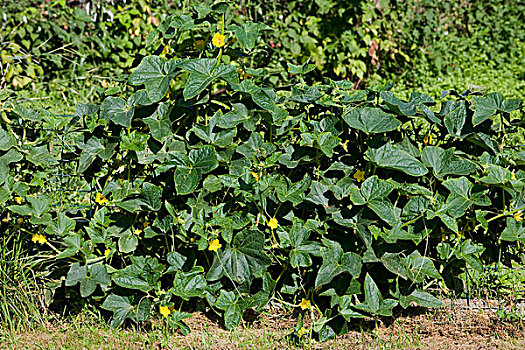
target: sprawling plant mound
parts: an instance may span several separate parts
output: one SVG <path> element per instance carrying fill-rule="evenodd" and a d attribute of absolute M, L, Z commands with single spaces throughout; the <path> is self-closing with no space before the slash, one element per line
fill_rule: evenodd
<path fill-rule="evenodd" d="M 303 78 L 314 66 L 288 64 L 290 88 L 271 89 L 271 73 L 263 67 L 251 67 L 254 56 L 266 54 L 257 50 L 257 36 L 269 27 L 252 22 L 225 27 L 224 14 L 228 7 L 222 2 L 211 8 L 200 7 L 185 15 L 169 16 L 147 39 L 159 55 L 145 56 L 128 79 L 128 85 L 109 91 L 101 105 L 79 105 L 74 118 L 64 118 L 16 107 L 4 116 L 0 137 L 2 232 L 21 232 L 42 262 L 42 271 L 72 298 L 78 298 L 113 312 L 111 324 L 117 326 L 128 318 L 138 322 L 149 319 L 151 312 L 160 312 L 171 325 L 189 331 L 183 320 L 191 310 L 209 308 L 223 314 L 227 329 L 240 323 L 244 309 L 264 307 L 271 299 L 312 312 L 313 328 L 323 340 L 344 331 L 349 320 L 374 315 L 390 316 L 395 308 L 406 308 L 411 302 L 428 307 L 440 306 L 439 299 L 427 292 L 430 287 L 461 290 L 456 275 L 467 266 L 481 270 L 483 261 L 514 259 L 516 255 L 502 241 L 525 241 L 521 213 L 525 206 L 522 196 L 524 183 L 523 154 L 505 146 L 521 122 L 514 123 L 509 114 L 521 108 L 518 100 L 504 100 L 498 92 L 483 96 L 448 91 L 439 105 L 424 93 L 413 93 L 408 102 L 397 99 L 386 86 L 356 92 L 349 81 L 327 81 L 314 86 L 305 86 Z M 70 203 L 94 204 L 86 210 Z"/>

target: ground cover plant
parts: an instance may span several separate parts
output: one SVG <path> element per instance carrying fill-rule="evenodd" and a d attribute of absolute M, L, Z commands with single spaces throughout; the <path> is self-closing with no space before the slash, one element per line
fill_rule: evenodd
<path fill-rule="evenodd" d="M 78 104 L 74 116 L 58 116 L 46 110 L 33 110 L 14 103 L 6 92 L 0 98 L 5 106 L 0 134 L 1 229 L 6 235 L 19 234 L 30 250 L 41 279 L 47 281 L 51 306 L 68 308 L 87 304 L 105 312 L 114 328 L 127 321 L 142 322 L 157 314 L 185 334 L 191 331 L 184 321 L 193 311 L 209 309 L 223 316 L 226 328 L 237 327 L 246 309 L 260 310 L 271 300 L 294 307 L 313 320 L 307 328 L 300 317 L 294 333 L 297 338 L 313 334 L 323 341 L 345 332 L 353 320 L 371 316 L 391 316 L 394 310 L 414 304 L 426 307 L 440 307 L 440 300 L 427 291 L 431 288 L 462 290 L 463 284 L 456 278 L 467 266 L 482 272 L 484 263 L 519 261 L 524 236 L 523 219 L 524 155 L 511 144 L 522 125 L 523 107 L 521 101 L 490 93 L 445 91 L 438 102 L 422 92 L 412 92 L 408 101 L 396 98 L 388 84 L 356 91 L 350 81 L 326 79 L 308 84 L 314 64 L 287 61 L 281 70 L 259 66 L 267 54 L 258 48 L 259 37 L 273 28 L 256 22 L 228 23 L 229 5 L 221 1 L 211 6 L 186 7 L 181 14 L 170 14 L 145 38 L 150 54 L 142 58 L 125 83 L 104 91 L 101 104 Z M 289 86 L 276 83 L 276 75 L 288 78 Z"/>

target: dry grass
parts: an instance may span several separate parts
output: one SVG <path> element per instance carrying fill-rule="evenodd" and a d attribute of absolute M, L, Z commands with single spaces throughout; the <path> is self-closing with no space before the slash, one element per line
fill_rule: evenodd
<path fill-rule="evenodd" d="M 193 332 L 187 336 L 167 331 L 159 321 L 150 323 L 139 329 L 129 328 L 115 331 L 99 321 L 81 315 L 75 319 L 66 322 L 49 325 L 45 328 L 18 332 L 0 331 L 0 348 L 5 349 L 175 349 L 208 349 L 221 350 L 250 349 L 258 350 L 277 349 L 420 349 L 525 349 L 525 335 L 520 324 L 503 323 L 494 313 L 459 308 L 455 309 L 449 307 L 444 309 L 424 312 L 417 309 L 412 310 L 411 314 L 399 317 L 395 320 L 387 319 L 356 322 L 348 334 L 324 343 L 310 340 L 301 345 L 293 344 L 288 335 L 293 332 L 296 320 L 291 316 L 282 314 L 262 315 L 249 324 L 245 324 L 234 331 L 226 331 L 220 324 L 220 320 L 197 313 L 187 321 Z"/>

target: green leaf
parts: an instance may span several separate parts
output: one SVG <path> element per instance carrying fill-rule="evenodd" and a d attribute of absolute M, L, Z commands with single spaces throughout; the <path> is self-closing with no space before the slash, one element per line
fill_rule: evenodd
<path fill-rule="evenodd" d="M 204 146 L 197 149 L 191 150 L 189 154 L 190 161 L 192 162 L 193 168 L 201 174 L 205 174 L 213 170 L 218 167 L 218 163 L 217 154 L 213 146 Z"/>
<path fill-rule="evenodd" d="M 307 62 L 303 63 L 305 64 L 300 65 L 296 65 L 289 63 L 288 62 L 289 73 L 299 75 L 307 74 L 315 69 L 315 64 L 310 64 Z"/>
<path fill-rule="evenodd" d="M 105 300 L 101 307 L 106 310 L 113 311 L 113 318 L 110 324 L 112 327 L 116 328 L 122 324 L 126 318 L 130 318 L 136 322 L 141 322 L 145 321 L 149 318 L 151 303 L 149 299 L 145 298 L 140 299 L 138 305 L 134 306 L 132 305 L 133 301 L 133 296 L 123 296 L 112 293 Z"/>
<path fill-rule="evenodd" d="M 101 106 L 101 110 L 100 117 L 108 122 L 111 121 L 117 124 L 125 127 L 129 127 L 134 113 L 134 107 L 128 105 L 124 99 L 117 97 L 108 96 L 103 102 Z"/>
<path fill-rule="evenodd" d="M 16 140 L 12 133 L 8 131 L 6 131 L 2 128 L 0 128 L 0 151 L 6 151 L 8 150 L 12 147 L 16 145 Z"/>
<path fill-rule="evenodd" d="M 205 288 L 207 287 L 206 281 L 202 273 L 203 273 L 204 269 L 199 266 L 194 268 L 188 272 L 177 271 L 173 283 L 173 287 L 169 290 L 173 295 L 178 296 L 186 300 L 192 297 L 203 297 Z"/>
<path fill-rule="evenodd" d="M 55 220 L 54 220 L 46 227 L 45 232 L 49 234 L 64 235 L 68 233 L 74 229 L 76 224 L 74 220 L 70 218 L 65 214 L 59 211 Z"/>
<path fill-rule="evenodd" d="M 194 192 L 198 185 L 201 179 L 201 173 L 197 170 L 193 168 L 184 166 L 178 166 L 174 173 L 174 179 L 176 191 L 178 195 L 186 195 Z"/>
<path fill-rule="evenodd" d="M 347 272 L 356 278 L 360 276 L 362 264 L 361 258 L 356 254 L 352 252 L 348 252 L 344 253 L 339 243 L 325 239 L 323 242 L 324 247 L 322 247 L 320 252 L 323 259 L 323 263 L 318 271 L 315 283 L 316 287 L 330 283 L 333 279 L 335 277 L 344 272 Z"/>
<path fill-rule="evenodd" d="M 176 76 L 179 65 L 174 59 L 164 63 L 159 56 L 145 56 L 137 67 L 130 76 L 128 82 L 132 85 L 144 85 L 146 89 L 151 104 L 161 100 L 167 93 L 171 80 Z"/>
<path fill-rule="evenodd" d="M 206 277 L 209 281 L 213 281 L 225 276 L 239 283 L 252 280 L 253 276 L 263 271 L 271 262 L 271 260 L 264 251 L 264 244 L 265 238 L 262 232 L 255 230 L 243 230 L 235 235 L 231 247 L 227 247 L 224 251 L 218 251 L 215 257 L 212 265 Z"/>
<path fill-rule="evenodd" d="M 501 106 L 503 101 L 503 97 L 499 92 L 491 93 L 484 97 L 474 97 L 473 99 L 475 102 L 475 111 L 472 117 L 472 123 L 475 127 L 488 119 L 492 116 L 497 113 Z"/>
<path fill-rule="evenodd" d="M 350 127 L 356 129 L 369 133 L 381 133 L 394 130 L 401 125 L 401 122 L 395 118 L 392 114 L 384 112 L 382 109 L 373 107 L 366 107 L 362 108 L 354 108 L 344 114 L 343 119 Z"/>
<path fill-rule="evenodd" d="M 65 286 L 73 286 L 80 282 L 80 293 L 83 298 L 87 297 L 93 293 L 98 285 L 105 286 L 111 285 L 111 280 L 107 272 L 105 265 L 100 264 L 96 264 L 89 267 L 89 273 L 87 265 L 82 266 L 78 263 L 71 264 L 71 266 L 66 278 Z"/>
<path fill-rule="evenodd" d="M 333 153 L 333 149 L 337 146 L 338 146 L 341 140 L 330 132 L 323 132 L 318 135 L 317 140 L 319 147 L 324 154 L 329 157 L 332 157 Z"/>
<path fill-rule="evenodd" d="M 380 167 L 391 169 L 399 170 L 409 175 L 416 176 L 422 176 L 427 174 L 428 170 L 421 162 L 408 153 L 394 147 L 389 143 L 387 143 L 378 149 L 367 149 L 366 155 L 368 159 L 376 164 Z"/>
<path fill-rule="evenodd" d="M 234 329 L 240 322 L 242 318 L 242 309 L 237 300 L 237 296 L 234 291 L 229 291 L 221 290 L 220 295 L 215 303 L 216 307 L 225 311 L 224 316 L 225 325 L 228 330 Z"/>
<path fill-rule="evenodd" d="M 134 233 L 129 230 L 126 230 L 119 239 L 118 243 L 119 251 L 126 254 L 135 251 L 138 245 L 138 238 Z"/>
<path fill-rule="evenodd" d="M 525 229 L 522 224 L 522 223 L 517 221 L 513 218 L 507 216 L 506 222 L 506 226 L 502 233 L 499 239 L 503 241 L 508 241 L 513 242 L 517 241 L 525 243 Z"/>
<path fill-rule="evenodd" d="M 432 167 L 436 177 L 440 179 L 445 175 L 453 174 L 454 175 L 468 175 L 474 172 L 476 168 L 475 164 L 467 160 L 462 159 L 454 154 L 454 149 L 452 148 L 446 150 L 440 147 L 428 146 L 423 149 L 422 156 L 423 163 L 427 166 Z"/>
<path fill-rule="evenodd" d="M 255 23 L 248 21 L 241 26 L 233 25 L 229 26 L 229 29 L 233 31 L 240 44 L 245 48 L 251 51 L 255 48 L 256 42 L 259 36 L 259 30 L 262 29 L 271 29 L 271 28 L 261 23 Z"/>

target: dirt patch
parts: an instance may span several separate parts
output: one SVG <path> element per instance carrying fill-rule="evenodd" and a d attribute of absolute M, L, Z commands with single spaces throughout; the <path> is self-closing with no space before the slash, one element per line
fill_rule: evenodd
<path fill-rule="evenodd" d="M 446 301 L 446 306 L 440 309 L 428 310 L 417 308 L 411 308 L 396 318 L 383 318 L 357 321 L 351 324 L 349 333 L 324 343 L 308 339 L 304 336 L 305 343 L 301 345 L 294 343 L 289 336 L 294 331 L 297 320 L 296 315 L 277 310 L 268 310 L 262 315 L 247 315 L 245 323 L 234 331 L 225 331 L 219 317 L 197 313 L 186 321 L 192 330 L 191 335 L 185 336 L 171 332 L 164 328 L 162 322 L 152 322 L 140 329 L 129 328 L 116 331 L 99 322 L 79 319 L 65 323 L 50 325 L 37 331 L 0 334 L 0 348 L 5 349 L 209 349 L 224 350 L 247 349 L 261 350 L 270 349 L 390 349 L 525 349 L 525 335 L 521 322 L 504 322 L 489 306 L 473 303 L 468 305 L 463 301 Z"/>

